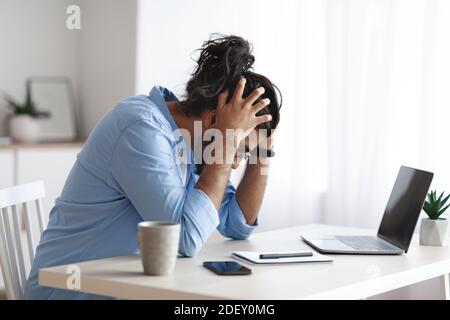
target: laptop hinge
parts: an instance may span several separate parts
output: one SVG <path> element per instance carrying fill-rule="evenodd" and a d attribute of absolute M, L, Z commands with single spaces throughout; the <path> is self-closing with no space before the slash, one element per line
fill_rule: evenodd
<path fill-rule="evenodd" d="M 382 234 L 377 233 L 377 237 L 391 245 L 397 249 L 401 250 L 405 252 L 405 250 L 397 245 L 390 241 L 386 238 L 381 235 Z"/>

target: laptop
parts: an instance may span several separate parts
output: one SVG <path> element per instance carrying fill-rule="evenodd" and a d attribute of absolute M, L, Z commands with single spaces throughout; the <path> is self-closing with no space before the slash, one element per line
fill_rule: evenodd
<path fill-rule="evenodd" d="M 433 173 L 405 166 L 401 166 L 391 193 L 381 222 L 376 236 L 351 236 L 345 235 L 341 236 L 337 235 L 327 236 L 301 236 L 302 240 L 312 247 L 320 252 L 325 253 L 360 254 L 402 254 L 407 252 L 421 211 L 429 188 L 433 177 Z"/>

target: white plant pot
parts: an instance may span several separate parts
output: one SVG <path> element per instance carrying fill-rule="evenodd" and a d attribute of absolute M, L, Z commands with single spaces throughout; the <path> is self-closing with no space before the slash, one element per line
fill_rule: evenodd
<path fill-rule="evenodd" d="M 421 222 L 420 235 L 420 245 L 439 246 L 443 246 L 447 245 L 448 241 L 448 220 L 440 218 L 436 220 L 432 220 L 428 218 L 423 218 Z"/>
<path fill-rule="evenodd" d="M 28 115 L 18 115 L 13 117 L 9 121 L 9 130 L 11 138 L 16 142 L 29 143 L 33 143 L 39 141 L 39 135 L 40 131 L 39 122 L 34 118 Z"/>

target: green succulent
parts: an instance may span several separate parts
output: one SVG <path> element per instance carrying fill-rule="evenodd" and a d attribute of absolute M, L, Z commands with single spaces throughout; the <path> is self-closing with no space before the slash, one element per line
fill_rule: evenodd
<path fill-rule="evenodd" d="M 443 191 L 439 197 L 437 197 L 435 189 L 434 191 L 430 191 L 427 196 L 427 198 L 422 209 L 426 212 L 430 219 L 435 220 L 439 219 L 439 218 L 446 210 L 450 205 L 450 204 L 446 205 L 446 203 L 450 197 L 450 194 L 443 198 L 444 197 L 444 193 Z"/>
<path fill-rule="evenodd" d="M 13 110 L 14 115 L 28 115 L 35 118 L 47 118 L 51 115 L 50 114 L 49 112 L 39 111 L 37 110 L 35 105 L 31 97 L 30 91 L 27 87 L 26 97 L 25 102 L 21 104 L 21 103 L 16 102 L 14 99 L 9 96 L 5 94 L 4 97 L 8 104 L 8 107 Z"/>

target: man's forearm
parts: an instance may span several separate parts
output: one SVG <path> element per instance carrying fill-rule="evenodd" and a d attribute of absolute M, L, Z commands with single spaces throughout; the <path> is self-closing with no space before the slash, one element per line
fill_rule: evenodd
<path fill-rule="evenodd" d="M 202 173 L 196 185 L 196 187 L 200 189 L 206 193 L 213 203 L 217 210 L 219 209 L 227 186 L 231 171 L 231 165 L 225 164 L 211 164 L 204 166 Z"/>
<path fill-rule="evenodd" d="M 264 195 L 268 178 L 269 160 L 266 158 L 262 164 L 258 158 L 257 164 L 248 164 L 243 177 L 237 189 L 236 196 L 240 207 L 244 214 L 247 224 L 251 225 L 255 223 L 257 216 L 259 212 Z"/>
<path fill-rule="evenodd" d="M 231 174 L 232 162 L 235 152 L 235 145 L 231 142 L 227 142 L 226 138 L 222 142 L 218 141 L 212 142 L 218 144 L 214 150 L 218 150 L 218 148 L 223 148 L 222 156 L 224 157 L 220 163 L 216 163 L 217 161 L 213 163 L 204 165 L 202 172 L 196 186 L 198 188 L 205 192 L 211 200 L 216 208 L 219 209 Z"/>

